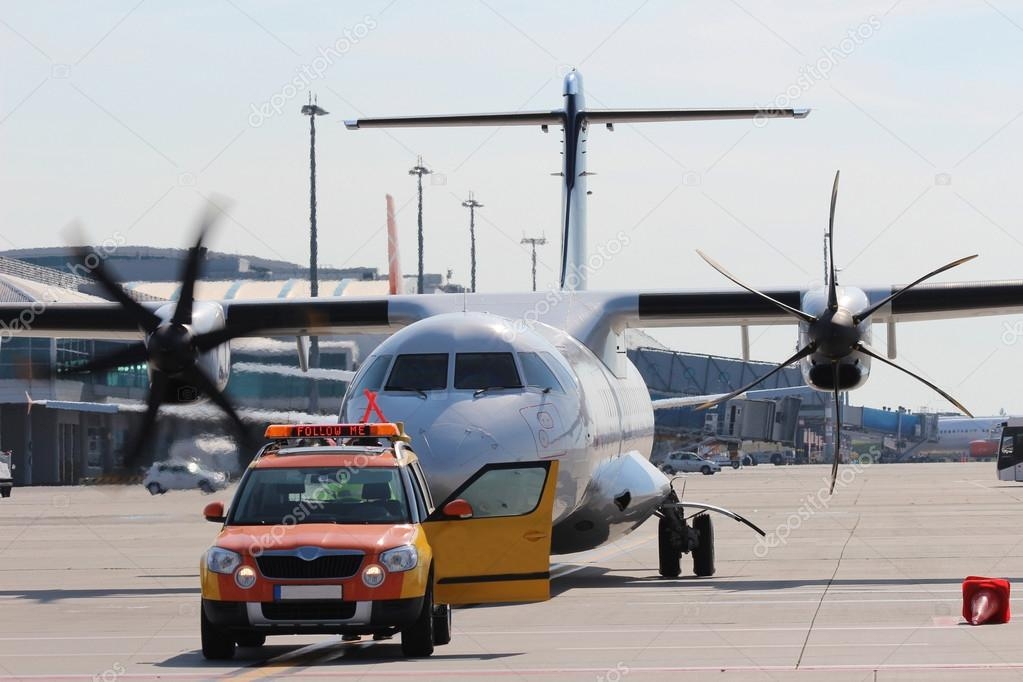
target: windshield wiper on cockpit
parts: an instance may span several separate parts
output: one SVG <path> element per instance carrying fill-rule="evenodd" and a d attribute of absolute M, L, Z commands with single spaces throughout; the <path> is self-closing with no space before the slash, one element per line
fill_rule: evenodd
<path fill-rule="evenodd" d="M 492 390 L 511 389 L 520 389 L 524 387 L 521 385 L 497 385 L 495 386 L 490 386 L 478 389 L 473 392 L 473 398 L 478 397 Z"/>
<path fill-rule="evenodd" d="M 393 391 L 412 392 L 416 392 L 421 398 L 425 399 L 429 398 L 423 389 L 414 387 L 387 386 L 384 391 Z"/>

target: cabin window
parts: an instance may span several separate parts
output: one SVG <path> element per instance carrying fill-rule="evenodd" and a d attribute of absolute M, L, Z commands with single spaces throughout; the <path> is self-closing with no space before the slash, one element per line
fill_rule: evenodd
<path fill-rule="evenodd" d="M 447 382 L 448 354 L 444 353 L 438 354 L 409 354 L 397 356 L 392 370 L 384 390 L 389 391 L 416 391 L 441 390 L 446 388 Z"/>
<path fill-rule="evenodd" d="M 456 357 L 454 387 L 459 389 L 521 388 L 522 384 L 511 353 L 458 353 Z"/>
<path fill-rule="evenodd" d="M 518 353 L 526 385 L 559 392 L 563 392 L 563 388 L 552 371 L 536 352 L 521 352 Z"/>

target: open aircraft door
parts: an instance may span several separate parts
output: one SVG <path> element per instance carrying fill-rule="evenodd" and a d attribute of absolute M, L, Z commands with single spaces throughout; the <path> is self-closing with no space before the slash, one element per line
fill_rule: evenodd
<path fill-rule="evenodd" d="M 549 599 L 551 530 L 558 466 L 558 460 L 488 464 L 479 470 L 440 505 L 423 524 L 434 558 L 434 598 L 437 603 L 460 604 L 543 601 Z"/>

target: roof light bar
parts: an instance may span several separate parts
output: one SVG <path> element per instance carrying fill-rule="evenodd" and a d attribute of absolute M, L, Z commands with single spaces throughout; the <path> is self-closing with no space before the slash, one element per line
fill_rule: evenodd
<path fill-rule="evenodd" d="M 264 434 L 267 439 L 312 438 L 351 438 L 355 437 L 382 438 L 396 438 L 403 435 L 399 426 L 394 423 L 365 423 L 345 424 L 331 423 L 329 424 L 281 424 L 269 425 Z"/>

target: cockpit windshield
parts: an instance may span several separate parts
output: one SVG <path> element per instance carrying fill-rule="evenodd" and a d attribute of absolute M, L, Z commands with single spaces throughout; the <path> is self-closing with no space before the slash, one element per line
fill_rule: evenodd
<path fill-rule="evenodd" d="M 521 388 L 522 384 L 511 353 L 457 353 L 455 363 L 454 389 L 471 389 L 475 390 L 501 388 Z"/>
<path fill-rule="evenodd" d="M 444 390 L 447 386 L 448 353 L 434 353 L 432 354 L 404 354 L 397 357 L 384 389 L 386 391 L 417 391 Z"/>
<path fill-rule="evenodd" d="M 326 523 L 341 524 L 410 523 L 410 514 L 398 469 L 369 467 L 360 469 L 346 467 L 252 468 L 239 493 L 227 525 L 290 525 L 298 523 Z"/>

